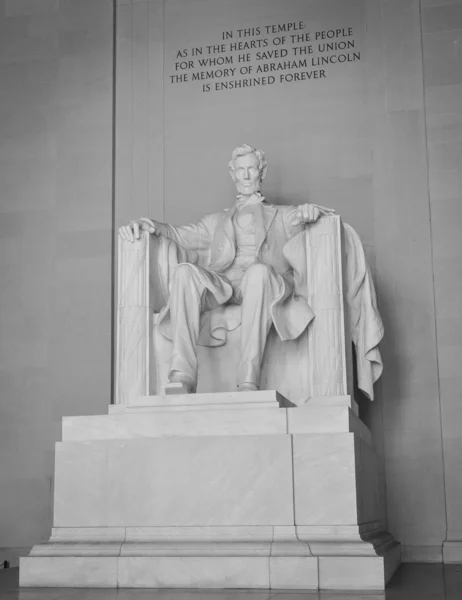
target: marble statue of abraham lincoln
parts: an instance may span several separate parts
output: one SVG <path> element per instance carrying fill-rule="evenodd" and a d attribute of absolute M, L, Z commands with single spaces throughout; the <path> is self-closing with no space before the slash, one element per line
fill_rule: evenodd
<path fill-rule="evenodd" d="M 141 230 L 146 230 L 155 236 L 164 236 L 172 240 L 193 258 L 176 266 L 171 280 L 169 300 L 159 319 L 164 325 L 163 331 L 173 344 L 169 375 L 170 383 L 181 383 L 185 391 L 195 391 L 197 379 L 197 348 L 201 324 L 201 314 L 227 304 L 241 304 L 240 357 L 237 372 L 237 390 L 258 390 L 262 359 L 269 330 L 273 324 L 281 340 L 294 340 L 302 334 L 314 316 L 306 300 L 298 295 L 293 269 L 284 255 L 284 247 L 289 240 L 301 232 L 307 223 L 315 222 L 320 216 L 332 214 L 334 210 L 316 205 L 304 204 L 297 207 L 267 203 L 259 190 L 268 169 L 264 152 L 244 144 L 234 150 L 228 169 L 239 193 L 232 207 L 221 212 L 207 215 L 196 224 L 176 226 L 142 218 L 118 229 L 121 238 L 129 242 L 139 238 Z"/>

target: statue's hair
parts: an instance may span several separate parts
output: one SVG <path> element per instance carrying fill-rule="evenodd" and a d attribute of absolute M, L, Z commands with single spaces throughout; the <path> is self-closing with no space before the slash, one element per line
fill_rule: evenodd
<path fill-rule="evenodd" d="M 233 151 L 231 160 L 228 165 L 231 176 L 235 181 L 235 166 L 234 164 L 236 159 L 241 156 L 245 156 L 249 154 L 255 154 L 259 160 L 260 178 L 261 182 L 266 175 L 267 171 L 267 161 L 264 152 L 253 147 L 247 144 L 242 144 L 244 145 L 238 147 Z"/>

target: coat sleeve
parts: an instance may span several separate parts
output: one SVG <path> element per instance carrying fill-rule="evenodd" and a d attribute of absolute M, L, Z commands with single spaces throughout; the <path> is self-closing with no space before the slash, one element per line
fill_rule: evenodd
<path fill-rule="evenodd" d="M 176 226 L 164 223 L 156 222 L 156 230 L 155 235 L 165 237 L 172 240 L 181 247 L 189 251 L 194 251 L 207 250 L 210 246 L 212 238 L 211 231 L 211 221 L 213 221 L 213 215 L 208 215 L 195 224 L 191 224 L 183 226 Z"/>
<path fill-rule="evenodd" d="M 292 205 L 278 205 L 277 207 L 282 217 L 285 232 L 288 240 L 290 239 L 304 230 L 306 226 L 304 223 L 295 226 L 291 224 L 289 217 L 291 213 L 296 207 Z"/>
<path fill-rule="evenodd" d="M 380 377 L 383 370 L 383 364 L 379 348 L 379 344 L 384 336 L 384 326 L 378 310 L 375 290 L 371 274 L 366 261 L 364 250 L 358 235 L 350 225 L 344 224 L 346 248 L 346 290 L 347 302 L 349 306 L 351 334 L 355 347 L 357 368 L 358 386 L 372 401 L 374 397 L 373 385 Z"/>

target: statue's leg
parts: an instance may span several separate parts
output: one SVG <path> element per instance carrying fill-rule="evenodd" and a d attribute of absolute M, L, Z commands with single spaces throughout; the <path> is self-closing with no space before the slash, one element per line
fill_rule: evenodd
<path fill-rule="evenodd" d="M 244 390 L 258 389 L 259 383 L 261 366 L 267 338 L 272 323 L 271 304 L 279 289 L 279 285 L 276 275 L 271 267 L 262 263 L 255 263 L 248 268 L 242 281 L 240 291 L 242 306 L 241 329 L 241 356 L 238 367 L 238 388 Z"/>
<path fill-rule="evenodd" d="M 172 332 L 172 340 L 173 346 L 169 377 L 170 382 L 183 383 L 190 392 L 195 390 L 197 379 L 197 343 L 199 334 L 201 310 L 209 310 L 218 306 L 213 294 L 209 293 L 206 283 L 209 278 L 209 273 L 199 267 L 185 263 L 176 267 L 171 281 L 170 300 L 170 316 Z"/>

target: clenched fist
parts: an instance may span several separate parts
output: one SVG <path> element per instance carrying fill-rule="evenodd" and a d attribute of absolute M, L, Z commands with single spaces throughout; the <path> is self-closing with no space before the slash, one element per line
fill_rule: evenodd
<path fill-rule="evenodd" d="M 132 242 L 140 238 L 140 231 L 147 231 L 151 234 L 155 234 L 155 224 L 151 219 L 147 218 L 141 218 L 138 220 L 130 221 L 129 225 L 120 227 L 118 231 L 121 239 L 125 241 Z"/>
<path fill-rule="evenodd" d="M 335 213 L 335 209 L 332 209 L 318 205 L 307 203 L 293 208 L 289 216 L 292 225 L 297 226 L 302 224 L 315 222 L 322 216 L 329 216 Z"/>

